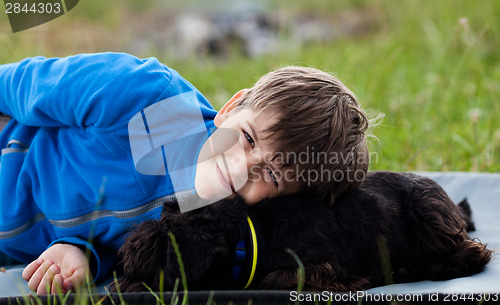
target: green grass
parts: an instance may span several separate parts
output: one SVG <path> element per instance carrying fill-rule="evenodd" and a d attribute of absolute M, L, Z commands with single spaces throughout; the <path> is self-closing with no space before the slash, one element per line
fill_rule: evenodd
<path fill-rule="evenodd" d="M 388 6 L 387 2 L 371 3 L 384 16 L 379 33 L 352 39 L 345 39 L 329 44 L 311 45 L 295 51 L 258 59 L 237 58 L 222 64 L 203 64 L 203 73 L 182 63 L 174 65 L 204 91 L 219 106 L 225 99 L 216 99 L 225 90 L 231 93 L 241 87 L 250 86 L 260 74 L 285 64 L 305 64 L 334 72 L 357 94 L 362 105 L 374 113 L 385 113 L 385 120 L 373 131 L 380 141 L 372 143 L 371 150 L 378 153 L 378 159 L 370 166 L 372 170 L 484 171 L 491 172 L 500 172 L 500 119 L 499 51 L 498 21 L 494 19 L 494 12 L 500 12 L 499 2 L 464 3 L 456 9 L 455 2 L 425 2 L 403 1 L 401 7 Z"/>
<path fill-rule="evenodd" d="M 172 58 L 167 52 L 151 47 L 146 53 L 134 53 L 140 57 L 156 56 L 163 62 L 176 69 L 202 91 L 218 109 L 232 94 L 241 88 L 251 86 L 259 76 L 278 67 L 294 64 L 311 66 L 333 72 L 356 93 L 363 107 L 374 113 L 385 113 L 385 120 L 373 131 L 380 141 L 372 141 L 370 149 L 378 154 L 371 165 L 370 170 L 486 171 L 500 172 L 500 64 L 500 1 L 491 0 L 477 1 L 454 0 L 431 1 L 402 0 L 397 2 L 379 0 L 359 1 L 290 1 L 276 0 L 271 2 L 273 12 L 283 17 L 283 25 L 292 23 L 296 12 L 314 13 L 334 21 L 344 11 L 364 10 L 375 16 L 376 24 L 365 33 L 324 43 L 312 43 L 299 47 L 284 36 L 280 53 L 256 58 L 245 57 L 236 50 L 224 60 L 208 57 L 191 57 L 183 60 Z M 10 34 L 5 14 L 0 14 L 0 62 L 5 63 L 33 55 L 62 56 L 79 52 L 116 51 L 127 51 L 127 40 L 139 22 L 130 16 L 146 16 L 154 12 L 160 2 L 150 1 L 146 7 L 141 2 L 109 0 L 115 6 L 107 6 L 97 1 L 83 1 L 70 13 L 41 27 L 17 34 Z"/>

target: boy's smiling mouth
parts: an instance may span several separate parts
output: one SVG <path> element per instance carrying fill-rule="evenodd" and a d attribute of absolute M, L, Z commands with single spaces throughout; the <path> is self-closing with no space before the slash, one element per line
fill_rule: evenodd
<path fill-rule="evenodd" d="M 216 166 L 217 174 L 223 186 L 233 193 L 235 193 L 235 190 L 233 185 L 231 182 L 230 177 L 228 172 L 229 180 L 228 178 L 222 171 L 217 162 L 216 161 Z"/>

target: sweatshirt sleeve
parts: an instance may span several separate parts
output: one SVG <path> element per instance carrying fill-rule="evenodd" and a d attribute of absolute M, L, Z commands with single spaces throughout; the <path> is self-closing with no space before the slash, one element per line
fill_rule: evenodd
<path fill-rule="evenodd" d="M 49 248 L 53 245 L 58 243 L 62 243 L 71 244 L 82 248 L 89 249 L 91 257 L 89 257 L 91 271 L 95 282 L 98 282 L 106 278 L 106 277 L 115 265 L 117 261 L 117 251 L 110 248 L 90 243 L 87 241 L 78 237 L 65 237 L 53 241 L 48 247 Z"/>
<path fill-rule="evenodd" d="M 151 58 L 142 60 L 130 55 L 122 53 L 100 53 L 96 54 L 83 54 L 62 58 L 50 58 L 38 57 L 28 58 L 16 63 L 0 65 L 0 111 L 14 118 L 21 123 L 32 126 L 59 127 L 69 126 L 76 127 L 86 127 L 93 126 L 101 128 L 106 128 L 122 122 L 127 122 L 131 117 L 142 109 L 154 103 L 169 84 L 171 79 L 171 74 L 168 68 L 162 64 L 155 58 Z"/>

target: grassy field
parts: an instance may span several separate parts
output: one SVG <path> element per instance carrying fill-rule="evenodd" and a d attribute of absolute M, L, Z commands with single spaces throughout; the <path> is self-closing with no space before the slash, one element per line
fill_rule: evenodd
<path fill-rule="evenodd" d="M 153 46 L 141 49 L 133 48 L 134 33 L 149 20 L 157 20 L 147 27 L 160 26 L 170 17 L 166 12 L 164 18 L 158 17 L 158 7 L 166 8 L 160 1 L 82 0 L 73 11 L 45 25 L 16 34 L 11 34 L 6 14 L 0 12 L 0 64 L 35 55 L 62 56 L 80 52 L 123 51 L 142 57 L 156 56 L 163 62 L 176 69 L 202 91 L 218 109 L 238 89 L 251 86 L 260 75 L 281 66 L 295 64 L 311 66 L 330 71 L 346 83 L 358 95 L 361 105 L 374 115 L 385 113 L 384 121 L 372 131 L 378 139 L 371 142 L 371 151 L 376 152 L 370 170 L 484 171 L 500 173 L 500 1 L 493 0 L 475 1 L 456 0 L 422 1 L 411 0 L 391 1 L 374 0 L 366 1 L 321 1 L 317 0 L 305 1 L 271 1 L 269 10 L 279 16 L 283 26 L 293 22 L 298 13 L 321 16 L 338 25 L 348 13 L 365 12 L 374 19 L 372 25 L 358 33 L 327 41 L 297 45 L 283 31 L 280 52 L 252 58 L 245 56 L 236 50 L 223 59 L 206 56 L 197 56 L 181 59 Z M 182 5 L 176 4 L 176 10 L 182 10 Z"/>

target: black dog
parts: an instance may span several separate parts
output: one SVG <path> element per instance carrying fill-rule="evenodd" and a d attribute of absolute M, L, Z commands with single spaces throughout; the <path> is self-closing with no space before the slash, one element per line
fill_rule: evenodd
<path fill-rule="evenodd" d="M 482 244 L 471 239 L 466 231 L 473 229 L 469 206 L 465 200 L 457 206 L 449 198 L 442 188 L 430 179 L 412 174 L 377 172 L 369 174 L 360 188 L 342 195 L 330 206 L 295 195 L 267 200 L 248 208 L 240 198 L 220 202 L 186 213 L 179 213 L 177 204 L 166 205 L 161 221 L 145 221 L 128 238 L 120 251 L 123 258 L 124 276 L 118 282 L 120 290 L 128 292 L 146 290 L 145 283 L 154 290 L 159 290 L 160 274 L 164 274 L 165 290 L 172 289 L 176 279 L 181 277 L 179 264 L 168 232 L 172 232 L 180 249 L 189 290 L 240 289 L 244 287 L 267 289 L 296 289 L 298 281 L 298 263 L 287 248 L 293 250 L 303 263 L 305 274 L 303 289 L 313 291 L 355 291 L 391 283 L 425 280 L 443 280 L 471 275 L 482 271 L 491 258 L 491 252 Z"/>

